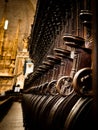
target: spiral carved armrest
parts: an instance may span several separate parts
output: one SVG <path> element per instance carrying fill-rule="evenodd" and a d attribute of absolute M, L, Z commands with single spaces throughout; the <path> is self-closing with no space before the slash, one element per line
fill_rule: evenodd
<path fill-rule="evenodd" d="M 63 95 L 61 96 L 66 96 L 71 94 L 74 90 L 72 86 L 72 78 L 69 76 L 61 76 L 63 77 L 59 78 L 56 84 L 56 88 L 59 94 Z"/>
<path fill-rule="evenodd" d="M 80 69 L 75 75 L 73 79 L 73 83 L 72 84 L 75 90 L 79 95 L 84 96 L 92 96 L 93 95 L 92 84 L 92 69 L 89 67 L 85 67 L 87 68 Z"/>
<path fill-rule="evenodd" d="M 53 80 L 51 81 L 50 81 L 47 87 L 47 89 L 50 95 L 58 95 L 55 85 L 57 81 L 58 80 Z"/>

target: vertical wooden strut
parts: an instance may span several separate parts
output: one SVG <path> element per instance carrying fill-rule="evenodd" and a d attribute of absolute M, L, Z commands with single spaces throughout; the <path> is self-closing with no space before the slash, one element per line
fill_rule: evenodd
<path fill-rule="evenodd" d="M 77 51 L 76 52 L 76 48 L 74 48 L 74 55 L 73 66 L 71 71 L 70 76 L 73 78 L 75 74 L 77 71 L 79 59 L 79 55 Z M 76 26 L 76 36 L 79 36 L 79 26 L 78 13 L 78 2 L 77 4 L 77 12 L 75 13 L 77 13 Z"/>

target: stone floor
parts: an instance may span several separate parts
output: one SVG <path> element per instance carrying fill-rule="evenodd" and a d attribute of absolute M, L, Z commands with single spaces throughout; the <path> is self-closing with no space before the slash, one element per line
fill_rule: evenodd
<path fill-rule="evenodd" d="M 10 109 L 5 117 L 4 117 L 0 123 L 0 130 L 25 130 L 25 128 L 23 126 L 23 120 L 22 111 L 21 102 L 13 102 L 13 103 Z"/>

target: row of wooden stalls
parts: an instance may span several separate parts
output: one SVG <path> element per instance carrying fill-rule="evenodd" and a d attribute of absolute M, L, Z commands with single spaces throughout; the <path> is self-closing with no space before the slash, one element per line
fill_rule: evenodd
<path fill-rule="evenodd" d="M 95 0 L 38 0 L 34 22 L 31 28 L 31 33 L 29 38 L 28 45 L 29 54 L 31 59 L 34 64 L 34 71 L 28 75 L 28 76 L 25 80 L 22 101 L 22 105 L 24 120 L 24 125 L 27 130 L 41 130 L 39 129 L 46 130 L 73 130 L 94 129 L 96 125 L 97 103 L 96 92 L 97 94 L 97 77 L 96 73 L 97 67 L 96 65 L 97 59 L 96 55 L 97 51 L 96 39 L 97 35 L 96 30 L 97 32 L 96 19 L 96 4 Z"/>

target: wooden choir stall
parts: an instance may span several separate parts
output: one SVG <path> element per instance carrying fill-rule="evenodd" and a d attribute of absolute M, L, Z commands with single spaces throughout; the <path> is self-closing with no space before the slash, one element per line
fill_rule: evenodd
<path fill-rule="evenodd" d="M 24 85 L 22 105 L 24 120 L 24 126 L 29 130 L 35 129 L 36 130 L 77 130 L 90 129 L 95 127 L 96 123 L 96 112 L 97 106 L 95 105 L 97 101 L 96 94 L 98 92 L 96 86 L 97 86 L 96 79 L 96 75 L 95 71 L 97 70 L 96 63 L 94 57 L 96 57 L 96 51 L 97 47 L 96 42 L 97 42 L 96 37 L 97 37 L 95 29 L 97 29 L 96 22 L 96 8 L 93 8 L 95 1 L 91 0 L 38 0 L 34 22 L 32 25 L 31 33 L 29 39 L 28 46 L 29 54 L 31 59 L 34 64 L 34 71 L 28 75 L 25 81 Z"/>

